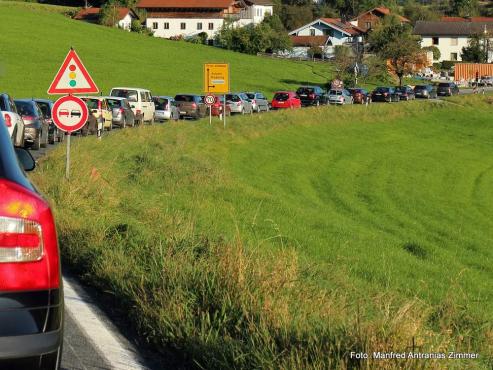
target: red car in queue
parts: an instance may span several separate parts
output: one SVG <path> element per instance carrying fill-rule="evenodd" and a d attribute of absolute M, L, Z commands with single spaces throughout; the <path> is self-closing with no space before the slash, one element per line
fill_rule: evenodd
<path fill-rule="evenodd" d="M 224 107 L 224 96 L 216 96 L 216 98 L 215 102 L 210 108 L 212 111 L 212 116 L 216 116 L 218 117 L 222 115 Z M 226 115 L 229 116 L 231 115 L 231 109 L 229 105 L 227 103 L 226 108 Z"/>
<path fill-rule="evenodd" d="M 288 108 L 292 109 L 297 108 L 301 108 L 301 100 L 294 91 L 277 91 L 274 95 L 271 105 L 272 109 L 279 109 Z"/>

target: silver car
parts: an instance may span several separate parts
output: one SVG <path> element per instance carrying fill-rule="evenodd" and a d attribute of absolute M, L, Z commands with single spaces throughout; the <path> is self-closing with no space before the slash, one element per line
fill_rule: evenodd
<path fill-rule="evenodd" d="M 259 113 L 262 111 L 269 111 L 269 102 L 262 93 L 258 92 L 247 92 L 244 94 L 246 94 L 251 102 L 252 103 L 253 111 Z"/>
<path fill-rule="evenodd" d="M 346 104 L 353 104 L 353 98 L 349 91 L 345 89 L 331 89 L 329 92 L 328 96 L 329 100 L 329 104 L 345 105 Z"/>
<path fill-rule="evenodd" d="M 153 100 L 155 105 L 155 120 L 158 121 L 175 120 L 179 120 L 180 116 L 180 112 L 177 106 L 173 97 L 169 96 L 153 96 Z"/>
<path fill-rule="evenodd" d="M 227 103 L 230 108 L 232 115 L 233 113 L 246 114 L 246 113 L 253 114 L 253 106 L 248 97 L 245 93 L 235 93 L 231 94 L 227 94 L 226 99 Z"/>

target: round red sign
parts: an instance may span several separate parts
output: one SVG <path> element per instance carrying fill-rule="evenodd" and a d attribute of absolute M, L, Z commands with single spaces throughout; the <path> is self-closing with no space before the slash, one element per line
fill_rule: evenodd
<path fill-rule="evenodd" d="M 80 98 L 73 96 L 65 96 L 55 101 L 52 111 L 52 117 L 53 121 L 59 129 L 70 133 L 81 129 L 87 121 L 89 114 L 88 108 L 85 102 Z"/>

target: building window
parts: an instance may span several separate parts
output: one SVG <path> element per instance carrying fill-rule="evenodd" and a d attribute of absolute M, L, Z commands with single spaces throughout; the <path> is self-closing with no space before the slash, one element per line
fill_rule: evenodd
<path fill-rule="evenodd" d="M 310 36 L 315 36 L 315 29 L 310 29 Z"/>
<path fill-rule="evenodd" d="M 157 22 L 153 22 L 152 27 L 155 31 L 156 30 L 158 29 L 158 23 Z"/>
<path fill-rule="evenodd" d="M 432 37 L 432 45 L 439 45 L 439 37 Z"/>
<path fill-rule="evenodd" d="M 197 24 L 197 30 L 202 30 L 202 23 L 200 22 L 198 23 Z"/>
<path fill-rule="evenodd" d="M 169 30 L 169 24 L 170 23 L 166 22 L 164 24 L 164 29 Z"/>
<path fill-rule="evenodd" d="M 458 44 L 458 38 L 452 38 L 450 39 L 451 41 L 450 45 L 453 46 L 457 46 Z"/>
<path fill-rule="evenodd" d="M 372 26 L 371 22 L 366 22 L 365 25 L 366 30 L 367 29 L 371 29 L 372 27 Z"/>
<path fill-rule="evenodd" d="M 450 60 L 453 61 L 457 61 L 458 59 L 458 53 L 451 53 L 450 56 Z"/>
<path fill-rule="evenodd" d="M 208 28 L 209 30 L 213 30 L 214 28 L 214 22 L 213 24 L 212 22 L 208 24 Z"/>
<path fill-rule="evenodd" d="M 181 30 L 185 30 L 186 28 L 186 23 L 182 22 L 180 25 Z"/>

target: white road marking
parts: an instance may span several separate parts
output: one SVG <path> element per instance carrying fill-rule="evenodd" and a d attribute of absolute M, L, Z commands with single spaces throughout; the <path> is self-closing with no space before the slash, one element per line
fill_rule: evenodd
<path fill-rule="evenodd" d="M 80 288 L 76 291 L 73 287 L 78 285 L 72 278 L 63 277 L 64 291 L 65 307 L 79 326 L 81 330 L 100 352 L 101 356 L 105 358 L 114 370 L 127 370 L 148 369 L 141 363 L 143 363 L 135 349 L 131 348 L 130 343 L 125 344 L 104 321 L 100 319 L 101 312 L 96 306 L 90 297 Z"/>

